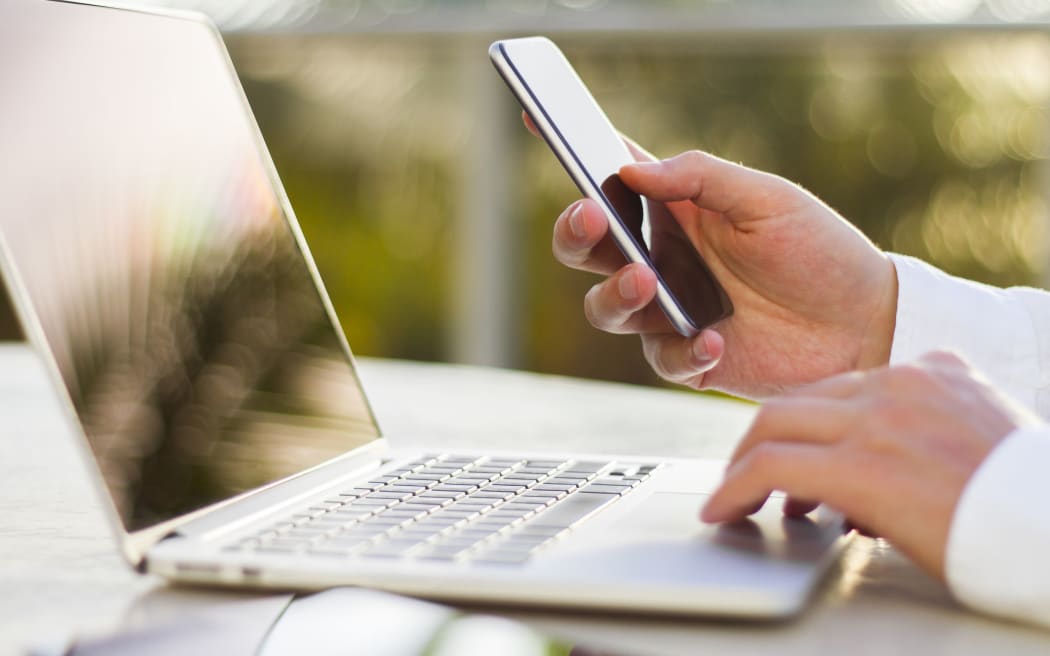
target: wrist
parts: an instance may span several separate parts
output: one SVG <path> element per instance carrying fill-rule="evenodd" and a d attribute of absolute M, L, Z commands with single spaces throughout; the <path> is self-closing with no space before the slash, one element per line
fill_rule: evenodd
<path fill-rule="evenodd" d="M 866 369 L 884 366 L 889 363 L 896 323 L 898 292 L 898 280 L 896 268 L 891 258 L 882 254 L 883 264 L 883 284 L 879 285 L 881 291 L 874 310 L 868 319 L 862 333 L 856 365 L 856 369 Z"/>

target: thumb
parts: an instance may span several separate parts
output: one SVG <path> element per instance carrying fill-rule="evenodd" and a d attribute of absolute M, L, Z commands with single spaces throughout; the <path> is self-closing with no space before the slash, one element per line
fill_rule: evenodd
<path fill-rule="evenodd" d="M 785 195 L 798 189 L 777 176 L 735 164 L 695 149 L 666 160 L 651 162 L 639 162 L 622 167 L 619 172 L 623 181 L 634 191 L 651 199 L 665 202 L 689 200 L 700 208 L 726 214 L 736 213 L 741 214 L 740 218 L 763 213 L 787 199 Z M 760 201 L 761 207 L 755 205 Z"/>

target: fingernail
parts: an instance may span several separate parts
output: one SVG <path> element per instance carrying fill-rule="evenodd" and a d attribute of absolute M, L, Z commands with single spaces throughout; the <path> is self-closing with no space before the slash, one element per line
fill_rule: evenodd
<path fill-rule="evenodd" d="M 700 514 L 700 520 L 706 523 L 714 523 L 720 520 L 717 515 L 712 509 L 710 501 L 702 507 Z"/>
<path fill-rule="evenodd" d="M 639 161 L 641 162 L 636 162 L 630 165 L 643 172 L 649 173 L 650 172 L 654 172 L 658 170 L 662 167 L 663 163 L 662 161 Z"/>
<path fill-rule="evenodd" d="M 637 299 L 639 294 L 638 288 L 637 275 L 634 271 L 629 271 L 621 276 L 618 285 L 619 291 L 623 299 L 629 301 L 633 301 Z"/>
<path fill-rule="evenodd" d="M 584 220 L 582 207 L 582 203 L 577 203 L 570 213 L 569 220 L 570 230 L 577 239 L 584 239 L 586 236 L 584 224 Z"/>
<path fill-rule="evenodd" d="M 708 349 L 703 335 L 699 335 L 692 343 L 692 352 L 694 360 L 699 364 L 705 364 L 711 360 L 711 355 Z"/>

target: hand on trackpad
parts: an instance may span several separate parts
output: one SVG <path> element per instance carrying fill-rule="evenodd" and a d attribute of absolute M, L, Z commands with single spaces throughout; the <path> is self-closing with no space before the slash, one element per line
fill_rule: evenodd
<path fill-rule="evenodd" d="M 747 519 L 735 522 L 712 525 L 703 523 L 699 517 L 700 509 L 711 495 L 696 493 L 657 492 L 649 496 L 629 514 L 627 520 L 635 531 L 648 535 L 665 537 L 678 536 L 702 537 L 721 545 L 751 551 L 766 551 L 772 544 L 797 543 L 825 543 L 841 533 L 835 527 L 834 518 L 817 522 L 807 517 L 801 518 L 787 518 L 782 514 L 783 497 L 771 496 L 762 509 Z"/>

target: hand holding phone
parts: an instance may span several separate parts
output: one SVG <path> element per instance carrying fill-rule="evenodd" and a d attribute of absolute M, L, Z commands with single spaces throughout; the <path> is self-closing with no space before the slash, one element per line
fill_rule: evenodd
<path fill-rule="evenodd" d="M 630 151 L 561 51 L 547 38 L 533 37 L 498 41 L 489 48 L 492 61 L 541 134 L 584 195 L 596 201 L 606 214 L 614 241 L 629 261 L 647 264 L 657 275 L 657 302 L 677 332 L 685 336 L 696 335 L 704 328 L 732 315 L 730 300 L 685 233 L 663 203 L 642 198 L 623 183 L 618 173 L 621 167 L 634 161 Z"/>

